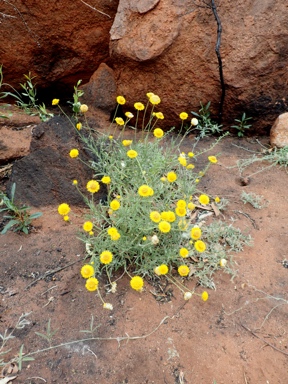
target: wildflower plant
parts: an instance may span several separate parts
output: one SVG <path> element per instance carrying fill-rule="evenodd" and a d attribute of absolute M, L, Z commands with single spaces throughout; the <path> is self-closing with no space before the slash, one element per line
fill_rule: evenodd
<path fill-rule="evenodd" d="M 113 280 L 116 271 L 125 271 L 130 277 L 130 287 L 137 291 L 142 291 L 145 285 L 144 277 L 162 276 L 175 284 L 183 293 L 186 300 L 194 294 L 183 285 L 183 280 L 194 276 L 204 286 L 214 288 L 213 275 L 215 271 L 222 268 L 230 272 L 227 262 L 230 252 L 242 249 L 243 245 L 249 243 L 249 239 L 236 229 L 219 222 L 208 224 L 196 218 L 202 210 L 212 209 L 211 205 L 224 206 L 219 197 L 208 196 L 199 189 L 199 182 L 211 166 L 217 167 L 217 156 L 207 156 L 207 165 L 200 173 L 193 168 L 199 154 L 191 152 L 183 153 L 180 148 L 182 141 L 193 128 L 192 124 L 182 137 L 171 132 L 166 132 L 157 126 L 164 117 L 163 113 L 155 112 L 161 101 L 158 95 L 147 93 L 148 100 L 146 104 L 138 102 L 134 104 L 136 110 L 135 127 L 135 140 L 124 140 L 123 133 L 128 122 L 134 117 L 132 113 L 125 113 L 127 120 L 114 118 L 120 132 L 118 136 L 96 132 L 85 125 L 81 130 L 76 130 L 84 144 L 85 150 L 91 153 L 90 167 L 94 170 L 93 179 L 87 180 L 86 191 L 80 190 L 77 182 L 72 182 L 82 195 L 88 207 L 89 211 L 80 236 L 86 247 L 86 261 L 81 270 L 81 275 L 86 281 L 86 288 L 90 291 L 98 291 L 104 308 L 112 308 L 110 304 L 104 302 L 99 291 L 99 276 L 105 272 L 111 285 L 110 292 L 115 292 L 117 284 Z M 70 211 L 69 204 L 63 203 L 58 207 L 58 211 L 64 218 Z M 107 199 L 95 203 L 95 194 L 102 190 L 107 191 Z M 117 96 L 117 103 L 123 107 L 126 101 L 123 96 Z M 140 113 L 143 113 L 141 127 L 137 126 Z M 137 130 L 142 131 L 140 140 L 136 136 Z M 202 297 L 205 302 L 208 298 L 207 291 Z M 180 119 L 188 117 L 182 112 Z"/>

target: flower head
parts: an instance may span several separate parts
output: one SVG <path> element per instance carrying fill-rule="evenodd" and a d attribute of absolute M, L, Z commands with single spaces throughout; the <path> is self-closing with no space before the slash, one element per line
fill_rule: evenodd
<path fill-rule="evenodd" d="M 215 156 L 209 156 L 208 159 L 211 163 L 217 163 L 218 160 L 217 159 Z"/>
<path fill-rule="evenodd" d="M 156 118 L 159 119 L 164 119 L 164 116 L 162 112 L 156 112 L 155 115 Z"/>
<path fill-rule="evenodd" d="M 198 124 L 198 119 L 196 118 L 192 118 L 191 121 L 191 125 L 193 126 L 197 126 Z"/>
<path fill-rule="evenodd" d="M 168 172 L 167 175 L 167 180 L 171 183 L 177 180 L 177 174 L 175 172 L 171 171 L 172 172 Z"/>
<path fill-rule="evenodd" d="M 161 214 L 157 211 L 152 211 L 150 214 L 150 218 L 153 222 L 157 223 L 160 222 L 161 218 Z"/>
<path fill-rule="evenodd" d="M 183 258 L 184 258 L 188 257 L 189 253 L 188 249 L 183 247 L 179 250 L 179 255 Z"/>
<path fill-rule="evenodd" d="M 144 284 L 144 283 L 143 279 L 139 276 L 135 276 L 130 280 L 130 284 L 131 288 L 137 291 L 142 291 Z"/>
<path fill-rule="evenodd" d="M 219 263 L 220 267 L 224 268 L 227 264 L 227 260 L 225 259 L 221 259 Z"/>
<path fill-rule="evenodd" d="M 187 230 L 188 226 L 188 222 L 184 219 L 180 219 L 182 220 L 179 220 L 178 225 L 179 229 L 183 231 Z"/>
<path fill-rule="evenodd" d="M 111 178 L 108 176 L 103 176 L 101 180 L 102 183 L 105 184 L 110 184 L 111 182 Z"/>
<path fill-rule="evenodd" d="M 155 128 L 157 129 L 154 129 L 153 134 L 156 138 L 162 138 L 164 134 L 163 130 L 159 128 Z"/>
<path fill-rule="evenodd" d="M 124 97 L 122 96 L 117 96 L 116 100 L 118 104 L 123 105 L 127 102 L 126 101 Z"/>
<path fill-rule="evenodd" d="M 97 278 L 93 277 L 91 277 L 87 279 L 86 282 L 85 286 L 88 291 L 94 291 L 98 289 L 98 283 L 99 283 Z"/>
<path fill-rule="evenodd" d="M 147 185 L 141 185 L 138 190 L 138 194 L 143 197 L 146 197 L 153 196 L 154 192 L 152 188 Z"/>
<path fill-rule="evenodd" d="M 86 104 L 82 104 L 80 107 L 80 111 L 83 113 L 86 113 L 88 110 L 88 106 Z"/>
<path fill-rule="evenodd" d="M 218 203 L 221 201 L 219 197 L 217 195 L 214 200 L 217 204 Z"/>
<path fill-rule="evenodd" d="M 103 306 L 104 309 L 113 310 L 113 305 L 110 303 L 104 303 Z"/>
<path fill-rule="evenodd" d="M 83 225 L 83 227 L 84 231 L 88 232 L 92 231 L 93 227 L 93 223 L 90 221 L 86 221 Z"/>
<path fill-rule="evenodd" d="M 186 208 L 180 207 L 177 206 L 175 210 L 176 215 L 180 217 L 182 217 L 186 216 L 187 210 L 186 212 Z"/>
<path fill-rule="evenodd" d="M 186 120 L 188 118 L 188 114 L 185 112 L 181 112 L 179 116 L 181 120 Z"/>
<path fill-rule="evenodd" d="M 150 99 L 150 97 L 153 97 L 151 96 L 155 94 L 153 92 L 149 92 L 145 94 L 147 95 L 146 96 Z"/>
<path fill-rule="evenodd" d="M 144 110 L 145 107 L 143 103 L 139 102 L 137 102 L 134 104 L 134 108 L 139 111 Z"/>
<path fill-rule="evenodd" d="M 100 254 L 100 262 L 103 264 L 107 264 L 111 263 L 113 259 L 113 255 L 110 251 L 106 250 L 104 251 Z"/>
<path fill-rule="evenodd" d="M 159 239 L 157 235 L 153 235 L 151 238 L 151 242 L 153 245 L 157 245 L 159 243 Z"/>
<path fill-rule="evenodd" d="M 195 168 L 194 164 L 188 164 L 186 167 L 186 169 L 191 170 L 189 169 L 194 169 Z"/>
<path fill-rule="evenodd" d="M 188 157 L 190 158 L 194 157 L 194 153 L 192 152 L 188 152 Z"/>
<path fill-rule="evenodd" d="M 198 227 L 193 227 L 191 230 L 190 235 L 193 240 L 197 240 L 200 239 L 200 238 L 202 234 L 202 232 L 200 228 Z"/>
<path fill-rule="evenodd" d="M 123 126 L 125 123 L 123 119 L 124 118 L 118 117 L 116 117 L 115 120 L 118 125 Z"/>
<path fill-rule="evenodd" d="M 125 112 L 125 116 L 130 119 L 131 119 L 135 116 L 130 112 Z"/>
<path fill-rule="evenodd" d="M 162 275 L 166 275 L 168 273 L 169 269 L 167 265 L 163 264 L 159 266 L 154 269 L 155 274 L 159 276 Z"/>
<path fill-rule="evenodd" d="M 79 153 L 78 149 L 71 149 L 69 153 L 70 157 L 73 158 L 77 158 L 79 154 Z"/>
<path fill-rule="evenodd" d="M 198 201 L 203 205 L 205 205 L 209 204 L 210 199 L 209 198 L 207 195 L 203 194 L 199 196 Z"/>
<path fill-rule="evenodd" d="M 194 244 L 195 249 L 199 252 L 201 253 L 205 251 L 206 249 L 206 244 L 201 240 L 197 240 Z"/>
<path fill-rule="evenodd" d="M 172 211 L 165 211 L 161 213 L 161 216 L 162 220 L 170 222 L 174 222 L 176 220 L 176 216 L 174 212 Z"/>
<path fill-rule="evenodd" d="M 92 265 L 87 264 L 82 267 L 80 272 L 82 277 L 86 279 L 92 277 L 94 274 L 94 269 Z"/>
<path fill-rule="evenodd" d="M 66 216 L 63 216 L 63 220 L 66 222 L 68 222 L 70 219 L 68 215 L 64 215 Z"/>
<path fill-rule="evenodd" d="M 188 275 L 190 271 L 189 267 L 185 265 L 181 265 L 178 267 L 178 271 L 179 275 L 185 277 L 183 276 L 188 276 Z"/>
<path fill-rule="evenodd" d="M 195 209 L 195 205 L 191 202 L 189 202 L 187 206 L 190 211 L 191 209 L 191 211 Z"/>
<path fill-rule="evenodd" d="M 183 166 L 186 167 L 187 165 L 187 161 L 185 156 L 180 155 L 178 158 L 179 163 Z"/>
<path fill-rule="evenodd" d="M 132 158 L 136 158 L 138 155 L 137 151 L 130 149 L 132 150 L 127 151 L 127 156 L 132 159 Z"/>
<path fill-rule="evenodd" d="M 81 130 L 82 128 L 82 124 L 83 123 L 79 122 L 76 124 L 76 128 L 77 130 Z"/>
<path fill-rule="evenodd" d="M 95 180 L 91 180 L 87 183 L 86 187 L 89 192 L 94 193 L 98 192 L 100 188 L 100 183 Z"/>
<path fill-rule="evenodd" d="M 186 208 L 186 204 L 185 200 L 178 200 L 176 204 L 176 206 L 182 208 Z"/>
<path fill-rule="evenodd" d="M 59 205 L 58 208 L 58 213 L 63 216 L 68 215 L 68 214 L 70 211 L 70 206 L 67 204 L 65 203 L 63 203 Z"/>
<path fill-rule="evenodd" d="M 123 140 L 122 143 L 122 145 L 126 147 L 131 145 L 133 141 L 131 140 Z"/>
<path fill-rule="evenodd" d="M 120 202 L 117 200 L 115 199 L 111 201 L 110 204 L 110 208 L 114 211 L 118 210 L 120 207 Z"/>
<path fill-rule="evenodd" d="M 54 105 L 58 105 L 60 100 L 58 99 L 53 99 L 52 102 L 53 107 Z"/>
<path fill-rule="evenodd" d="M 153 94 L 149 99 L 150 103 L 154 105 L 156 105 L 160 103 L 161 101 L 160 97 L 157 95 Z"/>
<path fill-rule="evenodd" d="M 205 291 L 204 291 L 201 296 L 201 297 L 203 301 L 207 301 L 209 297 L 208 293 Z"/>
<path fill-rule="evenodd" d="M 184 295 L 184 300 L 188 300 L 192 298 L 192 293 L 190 292 L 185 292 Z"/>
<path fill-rule="evenodd" d="M 161 221 L 158 226 L 159 230 L 163 233 L 167 233 L 170 232 L 171 228 L 171 226 L 169 222 L 165 221 Z"/>

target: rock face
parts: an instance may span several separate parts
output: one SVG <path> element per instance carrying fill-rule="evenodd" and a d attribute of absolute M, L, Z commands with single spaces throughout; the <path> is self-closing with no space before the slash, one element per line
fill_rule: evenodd
<path fill-rule="evenodd" d="M 288 113 L 284 113 L 279 116 L 276 120 L 271 129 L 270 134 L 270 144 L 279 148 L 284 148 L 282 147 L 288 146 Z"/>
<path fill-rule="evenodd" d="M 135 101 L 146 101 L 145 93 L 152 91 L 160 96 L 162 101 L 158 109 L 165 114 L 164 126 L 168 127 L 179 123 L 178 114 L 183 111 L 198 111 L 200 102 L 206 104 L 211 100 L 211 112 L 217 118 L 221 96 L 218 61 L 215 52 L 217 37 L 217 25 L 212 9 L 205 6 L 204 0 L 122 0 L 118 1 L 108 0 L 93 0 L 93 7 L 105 13 L 100 13 L 84 4 L 82 0 L 54 2 L 50 1 L 15 0 L 12 5 L 8 2 L 1 2 L 0 12 L 10 16 L 2 17 L 0 26 L 3 37 L 0 42 L 1 60 L 4 66 L 4 80 L 15 85 L 23 80 L 23 74 L 30 71 L 38 76 L 37 80 L 40 86 L 69 84 L 69 98 L 74 84 L 79 78 L 86 82 L 103 61 L 113 69 L 118 92 L 127 98 L 127 108 L 131 110 Z M 288 30 L 288 2 L 281 0 L 215 0 L 218 14 L 222 24 L 222 36 L 220 50 L 222 57 L 226 94 L 223 112 L 223 123 L 230 125 L 245 112 L 248 117 L 253 116 L 253 129 L 260 133 L 267 133 L 278 115 L 288 110 L 286 99 L 288 91 L 288 74 L 287 70 L 288 50 L 287 40 Z"/>

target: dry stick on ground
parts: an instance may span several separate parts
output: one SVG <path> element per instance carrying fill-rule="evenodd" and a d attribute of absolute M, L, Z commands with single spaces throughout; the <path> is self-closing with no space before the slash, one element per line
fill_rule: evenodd
<path fill-rule="evenodd" d="M 111 16 L 99 10 L 87 3 L 82 0 L 80 0 L 82 3 L 94 10 L 101 14 L 102 14 L 108 17 L 109 18 L 111 18 Z"/>
<path fill-rule="evenodd" d="M 276 347 L 272 344 L 268 342 L 260 337 L 254 332 L 247 327 L 240 323 L 240 324 L 243 328 L 249 332 L 254 336 L 272 348 L 277 351 L 287 356 L 288 356 L 288 353 L 287 353 L 280 349 Z"/>

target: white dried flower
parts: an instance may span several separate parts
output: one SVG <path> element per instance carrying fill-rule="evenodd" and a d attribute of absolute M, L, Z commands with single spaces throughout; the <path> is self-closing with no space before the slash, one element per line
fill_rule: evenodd
<path fill-rule="evenodd" d="M 184 295 L 184 300 L 188 300 L 192 298 L 192 293 L 190 292 L 185 292 Z"/>
<path fill-rule="evenodd" d="M 117 289 L 117 283 L 116 282 L 112 282 L 111 284 L 111 288 L 110 292 L 112 293 L 116 293 Z"/>
<path fill-rule="evenodd" d="M 192 118 L 191 121 L 191 125 L 193 126 L 197 126 L 198 124 L 198 119 L 196 118 Z"/>
<path fill-rule="evenodd" d="M 93 255 L 92 244 L 90 243 L 86 243 L 86 246 L 85 244 L 87 254 L 91 256 Z"/>
<path fill-rule="evenodd" d="M 151 241 L 153 245 L 157 245 L 159 243 L 159 239 L 157 235 L 153 235 L 151 238 Z"/>
<path fill-rule="evenodd" d="M 121 163 L 122 168 L 125 168 L 126 166 L 126 164 L 123 160 Z"/>
<path fill-rule="evenodd" d="M 4 202 L 3 198 L 0 202 L 0 206 L 1 206 L 5 203 Z"/>
<path fill-rule="evenodd" d="M 110 303 L 104 303 L 103 306 L 104 309 L 113 310 L 113 305 Z"/>
<path fill-rule="evenodd" d="M 227 264 L 227 260 L 225 259 L 221 259 L 219 263 L 219 264 L 223 269 Z"/>

